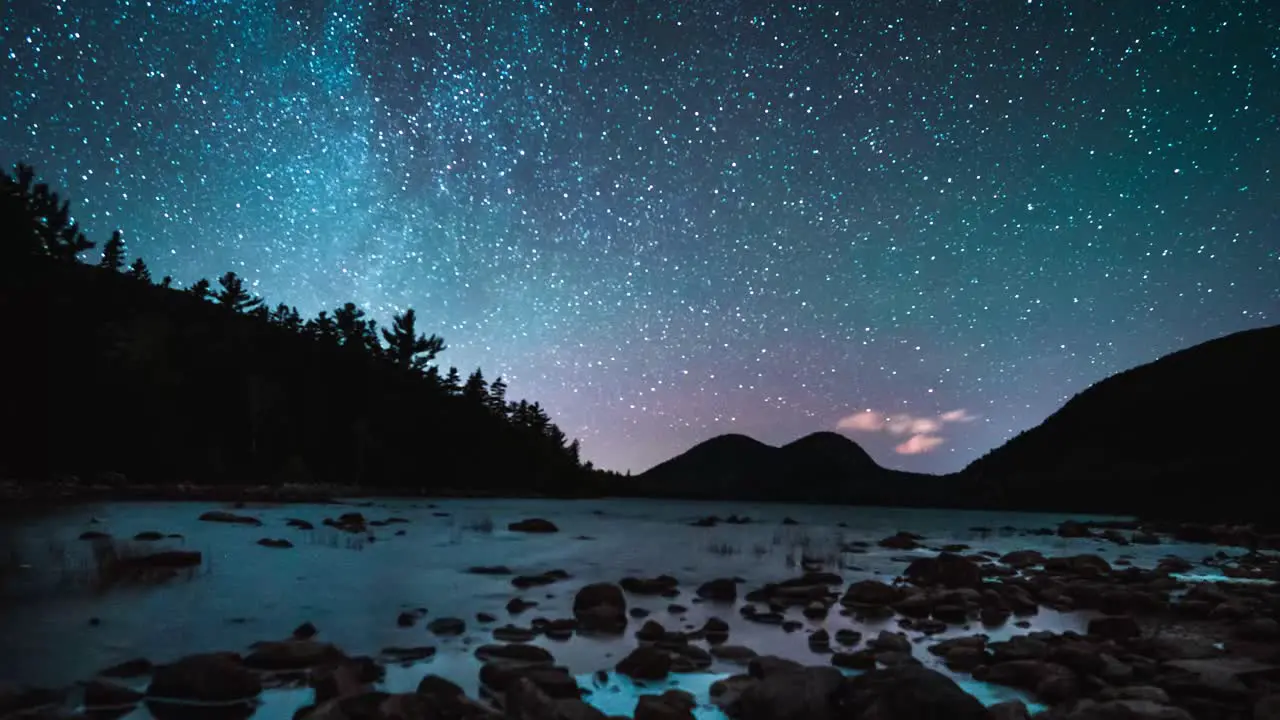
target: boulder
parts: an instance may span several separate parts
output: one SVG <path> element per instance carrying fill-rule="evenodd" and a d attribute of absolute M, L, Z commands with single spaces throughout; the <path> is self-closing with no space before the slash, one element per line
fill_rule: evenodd
<path fill-rule="evenodd" d="M 908 719 L 987 720 L 987 711 L 981 702 L 961 689 L 954 681 L 939 672 L 915 665 L 907 665 L 899 667 L 875 670 L 845 680 L 836 692 L 835 704 L 839 709 L 840 717 L 849 717 L 861 720 L 903 720 Z"/>

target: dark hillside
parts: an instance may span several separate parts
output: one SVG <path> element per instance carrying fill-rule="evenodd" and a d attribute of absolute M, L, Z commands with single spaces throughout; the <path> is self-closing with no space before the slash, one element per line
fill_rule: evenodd
<path fill-rule="evenodd" d="M 69 221 L 59 199 L 21 170 L 0 180 L 0 304 L 8 326 L 2 367 L 9 385 L 1 411 L 0 476 L 37 479 L 72 473 L 84 478 L 115 471 L 136 482 L 222 484 L 281 482 L 357 484 L 409 492 L 462 489 L 477 493 L 574 495 L 592 491 L 596 476 L 579 462 L 577 450 L 536 403 L 507 401 L 500 377 L 489 383 L 478 369 L 464 381 L 454 370 L 442 375 L 433 362 L 444 341 L 417 333 L 410 310 L 384 331 L 351 303 L 306 321 L 287 305 L 269 309 L 230 272 L 211 288 L 206 281 L 182 290 L 152 281 L 141 260 L 125 270 L 121 236 L 106 243 L 102 262 L 80 262 L 91 255 L 88 244 Z"/>

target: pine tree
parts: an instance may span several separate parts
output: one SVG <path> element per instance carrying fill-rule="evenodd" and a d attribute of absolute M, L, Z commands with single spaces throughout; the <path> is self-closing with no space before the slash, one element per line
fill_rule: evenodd
<path fill-rule="evenodd" d="M 303 322 L 297 309 L 284 304 L 279 304 L 275 309 L 270 312 L 268 319 L 271 323 L 278 326 L 294 332 L 299 332 L 303 327 Z"/>
<path fill-rule="evenodd" d="M 87 240 L 70 214 L 69 201 L 64 201 L 44 183 L 34 183 L 35 171 L 29 166 L 18 164 L 14 175 L 0 172 L 0 217 L 4 218 L 6 239 L 0 249 L 7 256 L 29 257 L 42 256 L 65 262 L 76 262 L 80 253 L 93 248 L 95 244 Z"/>
<path fill-rule="evenodd" d="M 366 319 L 364 310 L 349 301 L 334 311 L 333 319 L 342 345 L 351 349 L 371 351 L 379 349 L 380 345 L 376 332 L 376 322 Z"/>
<path fill-rule="evenodd" d="M 507 385 L 500 375 L 489 385 L 488 392 L 488 405 L 494 413 L 505 419 L 507 416 L 507 408 L 506 397 Z"/>
<path fill-rule="evenodd" d="M 102 256 L 99 266 L 105 269 L 113 271 L 119 271 L 124 266 L 125 248 L 121 231 L 117 229 L 105 244 L 103 250 Z"/>
<path fill-rule="evenodd" d="M 488 396 L 488 385 L 483 376 L 481 368 L 477 368 L 467 379 L 462 390 L 462 396 L 467 399 L 479 405 L 486 405 Z"/>
<path fill-rule="evenodd" d="M 443 339 L 433 334 L 429 337 L 418 334 L 415 327 L 416 319 L 415 311 L 410 307 L 404 313 L 394 316 L 392 330 L 382 329 L 382 335 L 387 344 L 387 356 L 399 367 L 408 370 L 424 371 L 437 355 L 445 349 Z"/>
<path fill-rule="evenodd" d="M 126 275 L 131 278 L 149 283 L 151 282 L 151 276 L 148 268 L 142 258 L 137 258 L 129 267 Z"/>
<path fill-rule="evenodd" d="M 233 311 L 239 313 L 247 313 L 262 304 L 263 300 L 252 295 L 245 289 L 243 279 L 233 272 L 228 271 L 218 281 L 221 289 L 213 294 L 214 299 L 220 304 L 226 306 Z"/>
<path fill-rule="evenodd" d="M 201 300 L 206 300 L 212 297 L 210 282 L 206 279 L 202 278 L 190 286 L 186 291 Z"/>
<path fill-rule="evenodd" d="M 457 368 L 451 366 L 446 376 L 443 380 L 442 384 L 447 393 L 456 395 L 460 392 L 461 380 L 460 374 Z"/>
<path fill-rule="evenodd" d="M 308 321 L 304 327 L 304 331 L 313 338 L 322 342 L 337 345 L 341 337 L 333 320 L 326 311 L 320 311 L 316 318 Z"/>
<path fill-rule="evenodd" d="M 160 283 L 160 286 L 166 289 L 172 288 L 172 277 L 168 275 L 164 275 Z"/>

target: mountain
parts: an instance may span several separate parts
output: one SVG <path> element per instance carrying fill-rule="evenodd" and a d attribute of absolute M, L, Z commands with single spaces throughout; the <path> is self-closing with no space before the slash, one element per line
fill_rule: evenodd
<path fill-rule="evenodd" d="M 851 439 L 833 432 L 816 433 L 776 448 L 739 434 L 715 437 L 633 478 L 624 485 L 626 494 L 658 497 L 1096 513 L 1170 517 L 1247 519 L 1272 514 L 1277 479 L 1275 447 L 1280 429 L 1280 325 L 1237 333 L 1194 346 L 1102 380 L 1080 393 L 1035 428 L 1029 429 L 955 474 L 940 477 L 884 469 Z"/>
<path fill-rule="evenodd" d="M 1277 436 L 1280 429 L 1280 325 L 1240 332 L 1193 346 L 1102 380 L 1074 397 L 1047 419 L 969 465 L 959 474 L 958 483 L 983 507 L 1203 517 L 1244 517 L 1272 512 L 1277 481 Z"/>
<path fill-rule="evenodd" d="M 656 497 L 750 501 L 827 502 L 861 504 L 932 505 L 944 497 L 946 479 L 881 468 L 855 441 L 834 432 L 817 432 L 780 447 L 767 445 L 744 435 L 730 434 L 711 438 L 631 479 L 627 484 L 628 494 Z M 901 492 L 904 481 L 912 491 Z"/>

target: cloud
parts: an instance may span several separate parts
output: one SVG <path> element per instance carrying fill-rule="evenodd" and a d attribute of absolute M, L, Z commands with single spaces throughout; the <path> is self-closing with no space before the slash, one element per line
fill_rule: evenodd
<path fill-rule="evenodd" d="M 836 429 L 868 433 L 887 433 L 893 436 L 908 438 L 894 447 L 899 454 L 912 455 L 930 452 L 946 442 L 940 433 L 948 424 L 967 423 L 979 418 L 962 408 L 927 417 L 916 416 L 905 413 L 890 414 L 868 409 L 841 418 L 837 423 Z"/>
<path fill-rule="evenodd" d="M 930 452 L 944 443 L 944 439 L 935 435 L 921 434 L 911 436 L 908 440 L 894 447 L 895 452 L 905 455 L 913 455 L 926 453 Z"/>
<path fill-rule="evenodd" d="M 877 412 L 870 410 L 862 411 L 842 418 L 837 424 L 837 429 L 841 429 L 876 432 L 882 429 L 885 423 L 884 418 Z"/>
<path fill-rule="evenodd" d="M 977 420 L 979 416 L 970 414 L 965 409 L 958 409 L 942 413 L 939 417 L 943 422 L 952 423 L 958 422 L 965 423 Z"/>

